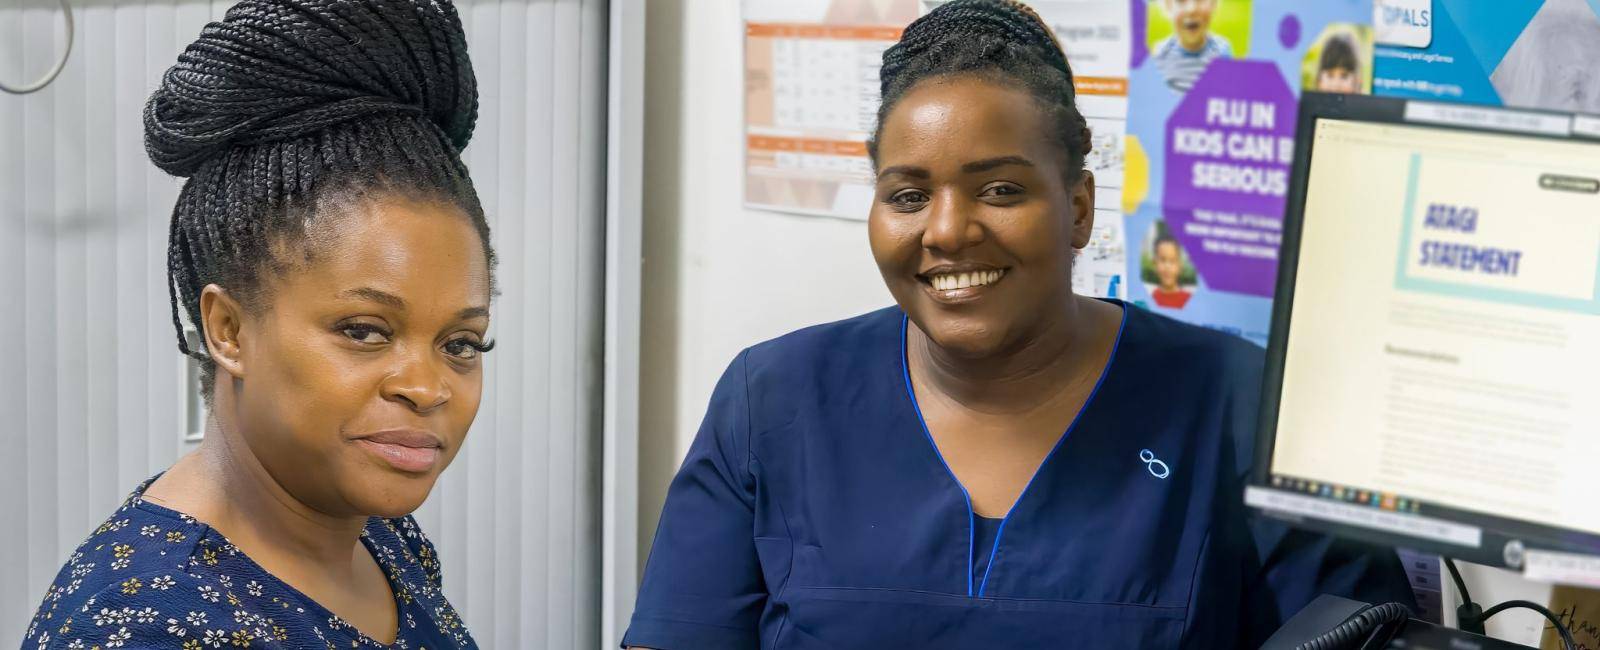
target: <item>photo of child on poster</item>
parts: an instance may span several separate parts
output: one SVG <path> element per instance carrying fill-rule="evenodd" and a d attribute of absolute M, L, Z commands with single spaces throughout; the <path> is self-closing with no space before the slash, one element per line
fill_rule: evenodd
<path fill-rule="evenodd" d="M 1140 108 L 1130 113 L 1125 147 L 1128 163 L 1123 190 L 1125 232 L 1140 238 L 1139 255 L 1127 255 L 1128 274 L 1127 299 L 1132 304 L 1158 310 L 1185 321 L 1234 334 L 1262 346 L 1268 338 L 1283 213 L 1294 150 L 1295 123 L 1301 89 L 1329 92 L 1368 92 L 1372 75 L 1371 0 L 1136 0 L 1132 4 L 1133 53 L 1129 81 L 1129 104 Z"/>
<path fill-rule="evenodd" d="M 1170 23 L 1171 34 L 1152 46 L 1151 58 L 1160 70 L 1164 80 L 1172 89 L 1182 92 L 1187 91 L 1211 61 L 1220 57 L 1234 57 L 1234 49 L 1229 39 L 1212 28 L 1219 5 L 1227 0 L 1161 0 L 1160 5 L 1164 16 Z M 1248 0 L 1232 0 L 1233 9 L 1248 17 Z"/>
<path fill-rule="evenodd" d="M 1328 93 L 1361 94 L 1370 94 L 1372 81 L 1370 59 L 1364 55 L 1372 50 L 1372 33 L 1370 27 L 1359 25 L 1330 25 L 1308 50 L 1303 63 L 1302 85 L 1305 89 Z"/>
<path fill-rule="evenodd" d="M 1178 310 L 1183 309 L 1192 295 L 1197 281 L 1197 274 L 1178 240 L 1169 232 L 1165 221 L 1157 221 L 1149 230 L 1141 255 L 1141 277 L 1156 307 Z"/>

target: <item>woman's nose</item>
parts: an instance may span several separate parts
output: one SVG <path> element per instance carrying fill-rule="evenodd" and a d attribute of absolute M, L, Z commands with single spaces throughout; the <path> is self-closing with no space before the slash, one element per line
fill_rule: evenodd
<path fill-rule="evenodd" d="M 923 236 L 923 246 L 928 249 L 949 253 L 955 253 L 975 245 L 983 240 L 984 236 L 983 228 L 973 216 L 970 206 L 947 193 L 934 196 L 928 209 L 928 219 Z"/>
<path fill-rule="evenodd" d="M 419 413 L 429 412 L 448 402 L 452 394 L 447 377 L 447 370 L 439 367 L 440 363 L 425 352 L 406 354 L 400 364 L 383 382 L 381 390 L 385 398 L 406 403 L 409 408 Z"/>

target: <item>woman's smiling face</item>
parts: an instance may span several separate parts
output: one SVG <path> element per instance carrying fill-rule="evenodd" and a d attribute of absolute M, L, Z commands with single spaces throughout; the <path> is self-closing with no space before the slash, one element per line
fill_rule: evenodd
<path fill-rule="evenodd" d="M 1070 275 L 1074 251 L 1087 245 L 1092 224 L 1093 186 L 1091 174 L 1069 168 L 1070 156 L 1050 134 L 1056 130 L 1028 92 L 976 75 L 957 75 L 925 80 L 904 94 L 885 117 L 877 144 L 877 184 L 868 226 L 872 251 L 889 290 L 906 313 L 941 348 L 967 356 L 990 356 L 1023 344 L 1042 323 L 1037 315 L 1072 300 Z"/>
<path fill-rule="evenodd" d="M 877 191 L 868 224 L 873 256 L 898 304 L 938 346 L 966 355 L 991 355 L 1026 341 L 1038 321 L 1036 315 L 1072 300 L 1072 255 L 1087 244 L 1093 222 L 1094 188 L 1090 174 L 1067 167 L 1070 159 L 1036 101 L 1028 92 L 976 75 L 950 75 L 921 82 L 901 97 L 886 117 L 877 144 Z"/>

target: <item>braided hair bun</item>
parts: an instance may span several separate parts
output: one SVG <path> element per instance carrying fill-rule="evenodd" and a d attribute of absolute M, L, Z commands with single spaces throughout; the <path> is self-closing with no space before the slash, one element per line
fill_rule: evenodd
<path fill-rule="evenodd" d="M 880 89 L 886 94 L 910 63 L 920 58 L 950 56 L 952 49 L 974 49 L 953 47 L 957 43 L 984 41 L 987 49 L 1017 48 L 1031 50 L 1031 54 L 1043 63 L 1060 71 L 1070 82 L 1071 74 L 1064 53 L 1054 35 L 1034 10 L 1020 3 L 1003 0 L 958 0 L 945 5 L 914 21 L 903 32 L 901 40 L 884 52 L 880 74 Z"/>
<path fill-rule="evenodd" d="M 172 175 L 189 176 L 231 148 L 305 139 L 332 126 L 374 116 L 406 116 L 426 121 L 458 153 L 471 138 L 477 111 L 477 90 L 460 19 L 449 0 L 244 0 L 229 10 L 222 21 L 209 24 L 166 73 L 161 87 L 150 99 L 145 112 L 147 152 L 155 164 Z"/>
<path fill-rule="evenodd" d="M 1069 159 L 1071 170 L 1082 170 L 1083 158 L 1090 152 L 1090 134 L 1083 117 L 1076 107 L 1072 73 L 1063 49 L 1050 28 L 1032 8 L 1014 0 L 955 0 L 939 7 L 911 23 L 903 32 L 900 40 L 883 53 L 880 75 L 881 101 L 876 134 L 869 143 L 869 151 L 876 159 L 877 143 L 887 116 L 912 87 L 925 80 L 964 74 L 972 74 L 1029 92 L 1043 109 Z"/>
<path fill-rule="evenodd" d="M 171 217 L 167 273 L 179 351 L 201 360 L 202 388 L 209 399 L 214 370 L 203 348 L 193 349 L 185 337 L 184 316 L 199 329 L 199 297 L 205 286 L 216 283 L 249 307 L 258 306 L 264 293 L 263 275 L 312 258 L 308 226 L 360 201 L 389 195 L 450 205 L 469 219 L 481 238 L 490 269 L 495 265 L 487 221 L 460 153 L 470 140 L 477 115 L 478 93 L 461 22 L 450 0 L 241 0 L 218 22 L 209 24 L 169 70 L 144 109 L 145 141 L 150 160 L 170 174 L 187 178 Z"/>

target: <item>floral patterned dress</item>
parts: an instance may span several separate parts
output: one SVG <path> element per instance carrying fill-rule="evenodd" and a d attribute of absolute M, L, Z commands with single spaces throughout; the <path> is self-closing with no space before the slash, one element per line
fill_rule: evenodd
<path fill-rule="evenodd" d="M 154 478 L 140 485 L 123 506 L 72 554 L 47 592 L 25 635 L 22 648 L 78 649 L 143 648 L 290 648 L 438 650 L 475 647 L 460 617 L 443 596 L 438 555 L 411 516 L 395 519 L 370 518 L 361 539 L 387 575 L 396 599 L 399 627 L 396 642 L 387 646 L 367 636 L 252 561 L 215 530 L 189 516 L 144 500 L 141 496 Z"/>

